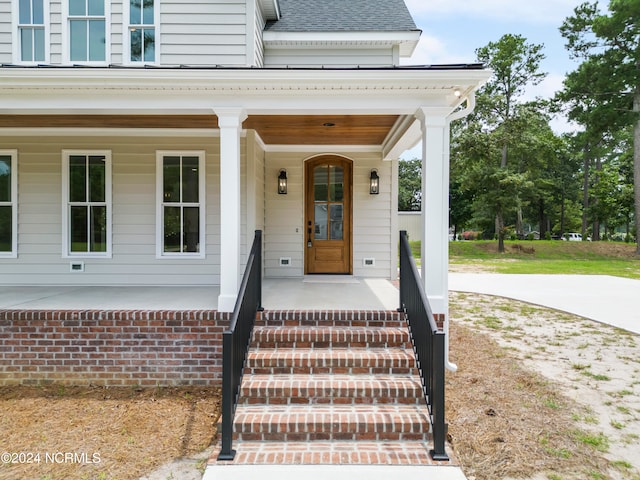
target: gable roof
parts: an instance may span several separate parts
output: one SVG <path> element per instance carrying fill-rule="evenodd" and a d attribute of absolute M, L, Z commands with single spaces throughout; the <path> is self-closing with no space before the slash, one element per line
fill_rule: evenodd
<path fill-rule="evenodd" d="M 265 31 L 280 32 L 380 32 L 419 31 L 406 5 L 404 0 L 278 0 L 280 8 L 281 18 L 276 21 L 269 21 L 265 27 Z"/>

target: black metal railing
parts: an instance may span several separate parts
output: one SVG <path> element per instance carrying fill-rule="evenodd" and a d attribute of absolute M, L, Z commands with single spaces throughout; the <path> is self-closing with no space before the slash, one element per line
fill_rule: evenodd
<path fill-rule="evenodd" d="M 434 446 L 430 453 L 434 460 L 449 460 L 445 447 L 446 434 L 447 426 L 445 422 L 445 333 L 438 328 L 433 315 L 419 274 L 412 255 L 406 231 L 400 231 L 400 310 L 404 311 L 408 322 L 424 393 L 430 413 Z"/>
<path fill-rule="evenodd" d="M 233 433 L 233 421 L 247 353 L 257 313 L 262 310 L 262 234 L 261 230 L 255 230 L 255 237 L 245 270 L 229 327 L 223 334 L 223 366 L 221 450 L 217 460 L 233 460 L 236 452 L 232 449 Z"/>

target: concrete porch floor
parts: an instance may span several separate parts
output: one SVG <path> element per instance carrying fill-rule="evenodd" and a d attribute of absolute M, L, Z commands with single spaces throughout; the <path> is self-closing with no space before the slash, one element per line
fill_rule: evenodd
<path fill-rule="evenodd" d="M 0 309 L 11 310 L 217 310 L 218 286 L 58 286 L 9 286 L 0 288 Z M 343 276 L 324 276 L 282 279 L 266 278 L 263 282 L 263 306 L 267 309 L 342 309 L 365 310 L 395 310 L 398 305 L 398 291 L 389 280 Z"/>

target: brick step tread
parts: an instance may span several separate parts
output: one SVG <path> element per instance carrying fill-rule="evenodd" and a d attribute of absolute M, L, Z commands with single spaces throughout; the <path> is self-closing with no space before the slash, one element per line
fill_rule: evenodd
<path fill-rule="evenodd" d="M 245 369 L 245 373 L 252 374 L 275 374 L 298 373 L 314 374 L 318 373 L 373 374 L 395 373 L 400 374 L 413 374 L 417 373 L 413 351 L 409 349 L 395 348 L 373 348 L 343 348 L 321 349 L 297 348 L 257 348 L 249 351 Z"/>
<path fill-rule="evenodd" d="M 373 404 L 425 404 L 420 380 L 418 376 L 398 375 L 295 375 L 254 375 L 245 379 L 242 384 L 240 403 L 251 404 L 267 404 L 271 405 L 286 404 L 358 404 L 362 403 Z"/>
<path fill-rule="evenodd" d="M 238 405 L 234 422 L 234 431 L 237 439 L 244 441 L 277 441 L 366 440 L 381 441 L 414 440 L 428 441 L 430 426 L 427 407 L 414 405 L 367 405 L 347 406 L 321 405 L 307 406 L 289 405 L 285 406 L 273 405 L 262 406 L 250 405 Z"/>
<path fill-rule="evenodd" d="M 326 348 L 332 346 L 369 347 L 400 346 L 406 347 L 411 344 L 407 327 L 305 327 L 295 326 L 267 327 L 255 326 L 252 337 L 252 346 L 262 348 L 290 347 L 303 348 Z"/>
<path fill-rule="evenodd" d="M 281 326 L 288 325 L 323 326 L 358 326 L 377 327 L 390 326 L 401 327 L 406 326 L 406 322 L 404 314 L 396 311 L 382 310 L 265 310 L 257 321 L 257 325 Z"/>
<path fill-rule="evenodd" d="M 289 442 L 285 443 L 275 442 L 241 442 L 234 445 L 237 452 L 233 464 L 258 464 L 267 465 L 271 464 L 288 465 L 344 465 L 348 464 L 357 465 L 433 465 L 442 463 L 432 460 L 429 454 L 429 444 L 422 442 L 347 442 L 338 441 L 334 442 Z M 450 465 L 449 461 L 444 465 Z"/>

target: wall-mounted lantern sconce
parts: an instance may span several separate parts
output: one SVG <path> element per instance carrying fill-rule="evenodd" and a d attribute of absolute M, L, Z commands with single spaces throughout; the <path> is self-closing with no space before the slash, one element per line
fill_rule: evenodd
<path fill-rule="evenodd" d="M 370 177 L 370 194 L 379 194 L 379 178 L 378 174 L 376 170 L 371 170 Z"/>
<path fill-rule="evenodd" d="M 284 170 L 280 170 L 278 178 L 278 194 L 287 194 L 287 177 L 286 170 L 282 169 Z"/>

